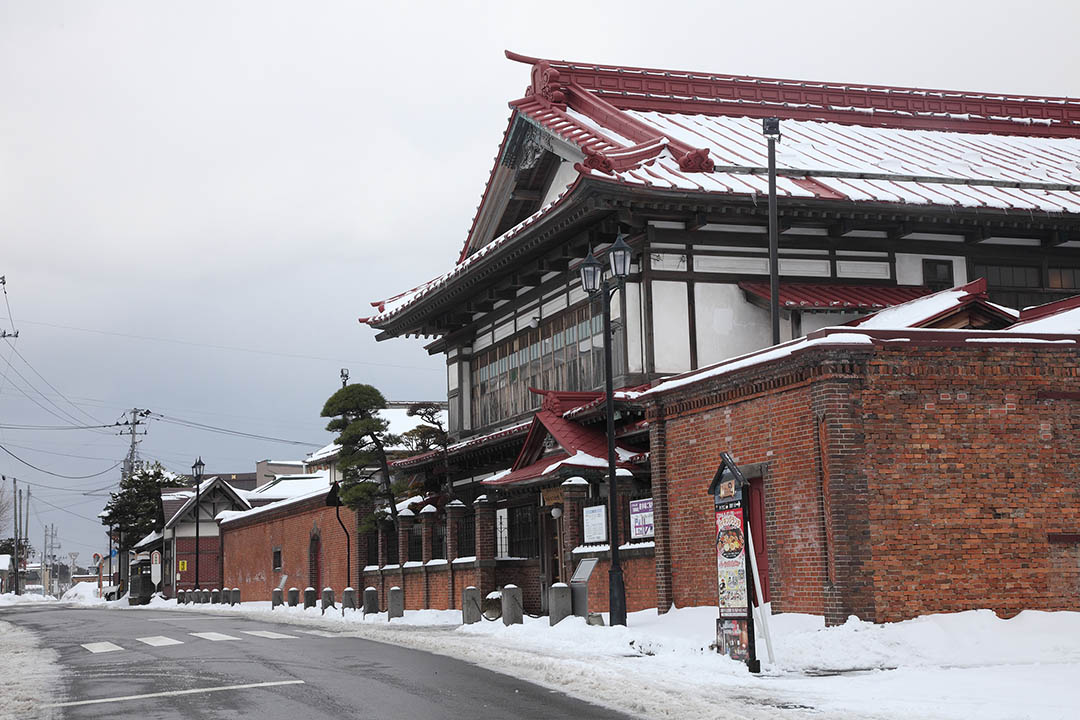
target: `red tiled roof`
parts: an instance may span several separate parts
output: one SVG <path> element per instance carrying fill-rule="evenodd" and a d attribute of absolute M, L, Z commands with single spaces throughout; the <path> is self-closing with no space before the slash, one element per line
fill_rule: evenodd
<path fill-rule="evenodd" d="M 800 310 L 857 311 L 876 310 L 897 305 L 930 294 L 931 290 L 922 286 L 882 286 L 793 283 L 780 283 L 779 300 L 781 307 Z M 748 293 L 767 301 L 771 300 L 770 284 L 761 282 L 740 282 L 739 287 Z"/>

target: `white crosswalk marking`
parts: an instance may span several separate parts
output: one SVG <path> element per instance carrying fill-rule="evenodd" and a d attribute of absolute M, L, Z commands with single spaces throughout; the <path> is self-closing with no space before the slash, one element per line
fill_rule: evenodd
<path fill-rule="evenodd" d="M 245 634 L 268 639 L 296 639 L 296 636 L 263 630 L 257 630 L 255 631 L 240 631 Z"/>
<path fill-rule="evenodd" d="M 136 638 L 138 641 L 150 646 L 157 647 L 183 644 L 183 641 L 163 636 L 150 636 L 148 637 L 144 637 Z"/>
<path fill-rule="evenodd" d="M 240 638 L 217 632 L 199 632 L 197 633 L 190 633 L 190 635 L 212 641 L 239 640 Z"/>
<path fill-rule="evenodd" d="M 123 648 L 110 642 L 97 642 L 82 644 L 85 649 L 93 653 L 100 653 L 124 650 Z"/>

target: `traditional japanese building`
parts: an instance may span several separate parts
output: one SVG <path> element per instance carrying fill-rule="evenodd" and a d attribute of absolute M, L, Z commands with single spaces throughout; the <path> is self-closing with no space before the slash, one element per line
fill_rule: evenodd
<path fill-rule="evenodd" d="M 483 586 L 515 581 L 533 608 L 543 608 L 545 586 L 565 578 L 580 556 L 606 556 L 605 542 L 591 542 L 582 526 L 585 508 L 604 502 L 601 307 L 582 290 L 576 267 L 591 249 L 600 255 L 621 233 L 635 250 L 631 274 L 613 302 L 617 431 L 621 469 L 620 487 L 630 609 L 708 600 L 708 571 L 678 561 L 686 517 L 708 516 L 705 488 L 722 445 L 735 449 L 740 462 L 764 463 L 756 491 L 760 531 L 797 527 L 782 512 L 802 486 L 780 482 L 768 447 L 739 444 L 773 435 L 776 408 L 757 413 L 734 433 L 720 429 L 712 412 L 726 403 L 705 380 L 716 366 L 743 384 L 723 392 L 792 398 L 803 420 L 822 409 L 810 397 L 783 394 L 788 383 L 805 383 L 825 365 L 846 379 L 877 367 L 860 334 L 878 355 L 930 353 L 935 357 L 934 390 L 951 396 L 949 366 L 968 363 L 986 370 L 1014 357 L 1018 340 L 1002 355 L 988 355 L 1017 315 L 1008 309 L 1058 301 L 1080 289 L 1080 100 L 787 80 L 544 60 L 506 54 L 530 67 L 530 83 L 516 100 L 472 225 L 447 272 L 397 296 L 372 303 L 376 313 L 361 319 L 383 339 L 426 337 L 428 351 L 446 357 L 450 427 L 454 446 L 397 463 L 398 470 L 428 476 L 432 489 L 445 486 L 479 527 L 494 509 L 490 553 L 475 531 L 475 551 L 454 567 L 476 574 Z M 730 374 L 769 345 L 766 146 L 761 118 L 780 118 L 778 173 L 782 339 L 801 348 L 789 356 L 814 360 L 799 373 L 776 370 L 789 361 L 749 362 L 768 377 Z M 773 587 L 795 588 L 789 573 L 808 573 L 817 589 L 809 603 L 782 597 L 780 608 L 870 612 L 869 617 L 894 617 L 873 608 L 900 606 L 820 590 L 831 581 L 763 539 L 759 547 Z M 957 286 L 969 300 L 926 317 L 876 315 L 878 327 L 856 325 L 859 317 Z M 1038 336 L 1028 352 L 1050 368 L 1027 388 L 1036 402 L 1075 360 L 1075 350 Z M 372 577 L 433 559 L 403 550 L 397 539 L 373 538 Z M 666 414 L 672 385 L 655 385 L 661 377 L 681 374 L 677 406 L 697 419 L 675 432 Z M 872 526 L 854 528 L 840 566 L 870 568 L 853 561 Z M 638 529 L 631 538 L 630 501 L 652 500 L 656 539 L 646 534 L 645 504 L 635 505 Z M 701 499 L 690 501 L 691 485 L 671 482 L 691 470 L 702 477 Z M 458 522 L 432 502 L 433 526 Z M 430 572 L 423 570 L 423 597 L 430 602 Z M 821 473 L 800 464 L 801 483 Z M 703 553 L 700 536 L 682 557 Z M 816 518 L 830 493 L 817 490 Z M 607 606 L 602 572 L 596 602 Z M 936 355 L 944 347 L 959 348 L 950 359 Z M 823 330 L 855 320 L 856 328 Z M 957 332 L 942 344 L 935 332 Z"/>

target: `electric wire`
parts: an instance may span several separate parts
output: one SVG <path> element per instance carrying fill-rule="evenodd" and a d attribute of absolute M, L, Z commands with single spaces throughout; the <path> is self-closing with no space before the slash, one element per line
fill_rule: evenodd
<path fill-rule="evenodd" d="M 116 463 L 110 467 L 100 472 L 92 474 L 80 476 L 74 476 L 55 473 L 38 467 L 24 460 L 8 449 L 5 445 L 0 444 L 0 449 L 22 464 L 35 470 L 52 476 L 67 479 L 86 479 L 103 475 L 120 466 L 121 462 Z"/>
<path fill-rule="evenodd" d="M 433 372 L 442 372 L 437 368 L 397 364 L 393 363 L 378 363 L 351 359 L 333 358 L 292 353 L 288 353 L 226 345 L 206 343 L 162 337 L 148 336 L 41 322 L 23 320 L 22 323 L 32 325 L 84 332 L 149 341 L 162 342 L 221 350 L 297 359 L 314 360 L 318 361 L 400 369 L 421 370 Z"/>
<path fill-rule="evenodd" d="M 151 413 L 164 422 L 184 427 L 238 437 L 242 437 L 294 445 L 318 448 L 325 444 L 286 439 L 228 429 L 173 417 L 157 413 Z"/>
<path fill-rule="evenodd" d="M 98 418 L 94 417 L 73 402 L 43 376 L 17 349 L 9 339 L 8 344 L 15 355 L 42 381 L 60 397 L 79 412 L 93 422 L 99 423 L 103 422 Z"/>
<path fill-rule="evenodd" d="M 0 424 L 0 429 L 15 430 L 86 430 L 102 428 L 113 428 L 119 426 L 120 422 L 112 425 L 73 425 L 53 426 L 22 424 Z"/>
<path fill-rule="evenodd" d="M 71 511 L 47 501 L 42 498 L 34 496 L 36 497 L 34 499 L 59 511 L 61 511 L 82 519 L 97 523 L 100 522 L 100 518 L 91 518 Z"/>

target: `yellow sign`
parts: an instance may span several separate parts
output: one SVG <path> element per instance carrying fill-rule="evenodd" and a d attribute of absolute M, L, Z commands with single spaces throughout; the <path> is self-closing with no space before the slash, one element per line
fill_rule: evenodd
<path fill-rule="evenodd" d="M 183 572 L 187 570 L 187 560 L 178 560 L 178 572 Z"/>

